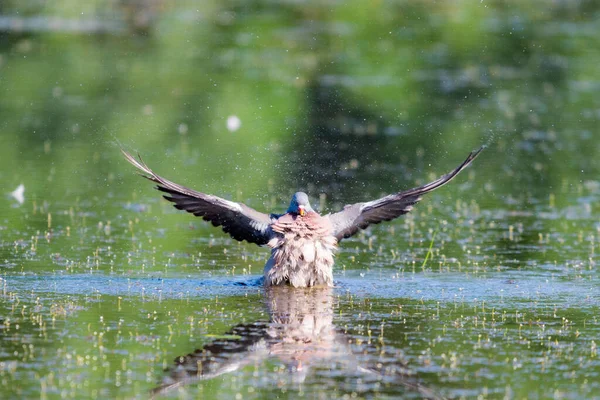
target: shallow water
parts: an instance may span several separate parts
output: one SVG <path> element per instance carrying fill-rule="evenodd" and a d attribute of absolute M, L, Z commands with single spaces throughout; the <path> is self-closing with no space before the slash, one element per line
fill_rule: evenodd
<path fill-rule="evenodd" d="M 600 104 L 596 47 L 600 10 L 595 4 L 559 2 L 445 4 L 395 1 L 381 3 L 295 2 L 187 4 L 152 2 L 83 4 L 68 1 L 53 5 L 25 1 L 0 4 L 0 397 L 5 398 L 277 398 L 595 398 L 600 392 L 598 267 L 600 177 L 598 127 Z M 425 183 L 451 170 L 483 143 L 488 147 L 455 181 L 424 198 L 407 217 L 375 226 L 342 243 L 334 268 L 334 289 L 264 291 L 259 281 L 269 251 L 233 240 L 208 224 L 174 209 L 121 156 L 119 147 L 138 152 L 159 174 L 195 189 L 245 203 L 261 211 L 283 212 L 292 192 L 307 190 L 314 207 L 324 212 Z"/>

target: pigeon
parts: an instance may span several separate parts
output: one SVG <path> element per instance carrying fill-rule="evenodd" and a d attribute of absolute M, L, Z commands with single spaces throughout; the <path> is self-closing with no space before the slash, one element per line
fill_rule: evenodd
<path fill-rule="evenodd" d="M 156 189 L 164 193 L 163 197 L 173 203 L 175 208 L 186 211 L 200 217 L 218 227 L 238 241 L 244 241 L 271 248 L 271 255 L 264 268 L 264 286 L 289 285 L 293 287 L 333 286 L 333 275 L 334 255 L 340 242 L 370 225 L 392 220 L 409 212 L 415 204 L 421 200 L 422 196 L 446 184 L 472 163 L 485 147 L 472 152 L 459 166 L 449 173 L 425 185 L 385 196 L 375 200 L 347 205 L 341 211 L 325 215 L 321 215 L 312 208 L 307 194 L 299 191 L 293 195 L 287 211 L 282 214 L 268 214 L 260 212 L 244 204 L 193 190 L 159 176 L 145 164 L 141 157 L 136 158 L 122 149 L 122 153 L 129 162 L 143 172 L 143 176 L 156 184 Z"/>

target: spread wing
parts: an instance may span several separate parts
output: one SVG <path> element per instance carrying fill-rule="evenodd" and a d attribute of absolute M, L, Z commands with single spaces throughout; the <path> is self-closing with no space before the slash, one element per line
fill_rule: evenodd
<path fill-rule="evenodd" d="M 154 173 L 143 161 L 138 154 L 138 160 L 125 151 L 121 150 L 127 160 L 133 165 L 144 172 L 142 176 L 158 184 L 155 188 L 167 194 L 162 197 L 174 203 L 174 207 L 180 210 L 184 210 L 211 222 L 215 226 L 221 226 L 224 232 L 228 233 L 235 239 L 239 241 L 246 241 L 260 245 L 265 245 L 269 241 L 271 219 L 269 215 L 257 211 L 243 204 L 226 200 L 219 197 L 198 192 L 170 181 Z"/>
<path fill-rule="evenodd" d="M 449 182 L 473 161 L 485 147 L 485 145 L 478 150 L 471 152 L 465 161 L 453 171 L 428 184 L 402 192 L 395 193 L 373 201 L 344 206 L 344 210 L 336 213 L 327 215 L 333 226 L 333 230 L 338 242 L 355 234 L 361 229 L 365 229 L 369 225 L 391 220 L 409 212 L 416 203 L 420 201 L 423 195 L 436 189 Z"/>

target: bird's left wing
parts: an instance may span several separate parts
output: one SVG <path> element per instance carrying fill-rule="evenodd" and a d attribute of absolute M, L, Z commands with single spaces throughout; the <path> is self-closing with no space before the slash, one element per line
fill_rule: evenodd
<path fill-rule="evenodd" d="M 139 155 L 137 159 L 127 152 L 121 149 L 122 153 L 129 162 L 143 172 L 142 176 L 156 183 L 156 189 L 167 194 L 162 197 L 174 203 L 175 208 L 186 211 L 200 217 L 216 226 L 221 226 L 224 232 L 229 234 L 238 241 L 246 241 L 260 245 L 266 244 L 270 238 L 270 230 L 271 216 L 257 211 L 241 203 L 233 202 L 219 197 L 198 192 L 165 179 L 153 172 L 143 161 Z"/>
<path fill-rule="evenodd" d="M 332 214 L 327 215 L 331 222 L 333 227 L 334 235 L 337 238 L 338 242 L 355 234 L 361 229 L 365 229 L 369 225 L 391 220 L 409 212 L 415 204 L 421 200 L 421 196 L 442 186 L 450 181 L 473 161 L 485 147 L 485 145 L 478 150 L 471 152 L 465 161 L 454 170 L 436 180 L 425 185 L 402 192 L 395 193 L 373 201 L 348 205 L 342 211 Z"/>

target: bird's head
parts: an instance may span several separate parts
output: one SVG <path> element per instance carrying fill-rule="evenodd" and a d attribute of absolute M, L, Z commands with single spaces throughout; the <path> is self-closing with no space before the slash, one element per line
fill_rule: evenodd
<path fill-rule="evenodd" d="M 293 195 L 289 206 L 287 212 L 296 215 L 304 216 L 306 213 L 314 211 L 311 206 L 307 194 L 303 192 L 298 192 Z"/>

